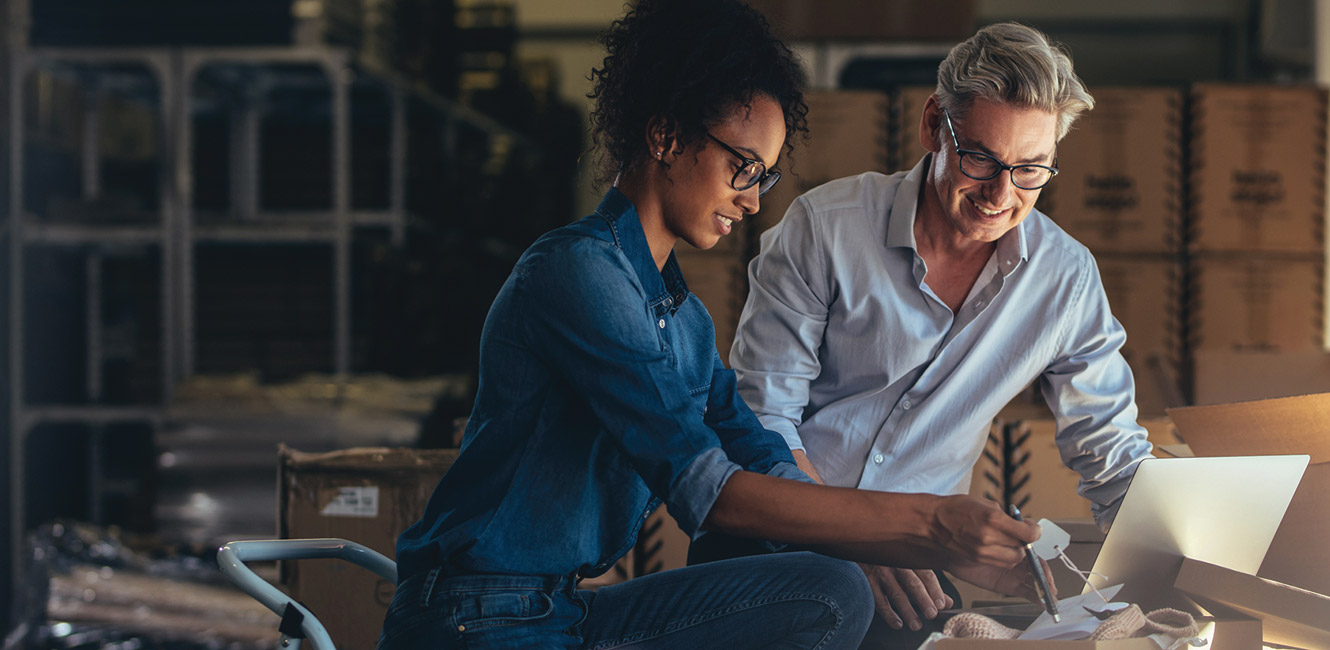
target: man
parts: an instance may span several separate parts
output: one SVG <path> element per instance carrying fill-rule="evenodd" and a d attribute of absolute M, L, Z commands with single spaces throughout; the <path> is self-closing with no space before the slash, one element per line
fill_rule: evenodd
<path fill-rule="evenodd" d="M 870 173 L 829 182 L 797 198 L 779 225 L 762 236 L 762 253 L 750 264 L 750 292 L 730 358 L 743 396 L 767 428 L 783 434 L 805 473 L 830 485 L 905 492 L 964 493 L 994 416 L 1032 381 L 1038 380 L 1058 423 L 1057 443 L 1065 464 L 1081 474 L 1078 492 L 1090 501 L 1100 527 L 1109 525 L 1138 463 L 1152 448 L 1136 419 L 1133 378 L 1119 351 L 1126 334 L 1111 314 L 1093 256 L 1034 207 L 1042 187 L 1056 174 L 1056 145 L 1080 113 L 1094 105 L 1067 57 L 1034 29 L 1009 23 L 989 26 L 952 50 L 939 68 L 937 91 L 926 103 L 919 122 L 921 144 L 930 152 L 911 171 L 890 175 Z M 874 588 L 881 623 L 915 630 L 952 603 L 932 572 L 864 566 Z"/>

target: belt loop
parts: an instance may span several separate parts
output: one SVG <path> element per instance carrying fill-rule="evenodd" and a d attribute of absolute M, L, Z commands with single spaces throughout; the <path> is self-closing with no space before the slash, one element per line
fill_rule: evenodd
<path fill-rule="evenodd" d="M 423 581 L 421 595 L 421 608 L 428 608 L 436 581 L 441 571 L 441 567 L 435 567 L 428 571 Z"/>

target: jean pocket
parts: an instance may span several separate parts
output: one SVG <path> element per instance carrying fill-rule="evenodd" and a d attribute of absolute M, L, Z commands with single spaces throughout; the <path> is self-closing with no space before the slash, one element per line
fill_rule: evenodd
<path fill-rule="evenodd" d="M 474 630 L 539 621 L 552 615 L 554 608 L 554 602 L 548 594 L 540 591 L 525 591 L 521 592 L 495 592 L 469 595 L 460 600 L 454 610 L 454 619 L 460 629 Z"/>

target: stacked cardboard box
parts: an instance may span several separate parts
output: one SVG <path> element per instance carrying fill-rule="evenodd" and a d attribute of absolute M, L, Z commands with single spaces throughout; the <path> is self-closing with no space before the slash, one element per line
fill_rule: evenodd
<path fill-rule="evenodd" d="M 279 538 L 341 538 L 361 544 L 394 559 L 396 537 L 421 516 L 434 487 L 458 455 L 457 449 L 423 450 L 380 448 L 357 448 L 324 453 L 305 453 L 283 446 L 279 447 Z M 353 564 L 324 560 L 301 560 L 284 564 L 283 580 L 295 598 L 307 606 L 324 625 L 339 647 L 355 650 L 373 649 L 396 586 Z"/>
<path fill-rule="evenodd" d="M 973 0 L 917 0 L 875 3 L 866 3 L 853 0 L 751 0 L 749 4 L 763 13 L 776 31 L 784 38 L 795 40 L 938 40 L 954 42 L 969 36 L 973 31 L 977 2 Z"/>
<path fill-rule="evenodd" d="M 729 355 L 746 295 L 746 259 L 735 251 L 717 250 L 699 251 L 676 248 L 676 256 L 691 293 L 701 300 L 714 322 L 716 347 L 722 360 L 728 366 Z"/>
<path fill-rule="evenodd" d="M 1182 91 L 1173 88 L 1095 87 L 1096 108 L 1082 115 L 1057 148 L 1057 164 L 1061 173 L 1043 192 L 1039 203 L 1071 235 L 1097 253 L 1175 254 L 1181 251 L 1182 201 Z"/>
<path fill-rule="evenodd" d="M 890 159 L 895 170 L 907 170 L 913 167 L 927 152 L 920 142 L 920 127 L 924 105 L 935 90 L 935 86 L 906 86 L 898 89 L 894 94 L 893 106 L 892 147 Z"/>
<path fill-rule="evenodd" d="M 1158 417 L 1167 406 L 1179 403 L 1182 359 L 1184 265 L 1182 255 L 1182 91 L 1172 88 L 1111 87 L 1094 89 L 1096 108 L 1082 116 L 1057 147 L 1058 176 L 1043 190 L 1038 207 L 1095 254 L 1111 308 L 1129 336 L 1123 350 L 1137 382 L 1137 402 L 1143 416 Z"/>
<path fill-rule="evenodd" d="M 1269 389 L 1288 356 L 1323 357 L 1324 210 L 1327 94 L 1324 89 L 1308 86 L 1198 85 L 1192 89 L 1190 265 L 1190 344 L 1194 350 L 1197 403 L 1273 396 Z M 1240 374 L 1238 368 L 1260 368 L 1259 357 L 1269 355 L 1268 371 Z M 1205 392 L 1215 385 L 1222 386 L 1223 396 Z"/>
<path fill-rule="evenodd" d="M 750 230 L 755 237 L 780 221 L 788 207 L 797 196 L 828 181 L 869 171 L 888 173 L 893 170 L 888 165 L 890 101 L 886 94 L 874 91 L 811 91 L 805 97 L 809 110 L 807 118 L 809 133 L 806 142 L 794 137 L 793 155 L 777 166 L 785 175 L 778 185 L 762 199 L 761 209 L 754 217 Z"/>

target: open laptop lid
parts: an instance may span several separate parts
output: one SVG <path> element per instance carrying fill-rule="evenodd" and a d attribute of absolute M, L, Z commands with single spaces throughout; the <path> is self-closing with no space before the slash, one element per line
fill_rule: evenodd
<path fill-rule="evenodd" d="M 1096 588 L 1117 584 L 1125 585 L 1115 600 L 1138 604 L 1146 611 L 1167 606 L 1197 612 L 1193 603 L 1172 588 L 1184 556 L 1255 575 L 1308 464 L 1308 455 L 1186 458 L 1150 458 L 1140 464 L 1095 563 L 1091 579 Z"/>

